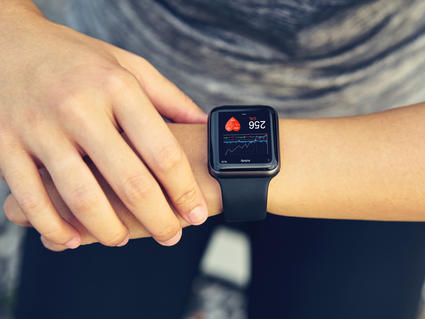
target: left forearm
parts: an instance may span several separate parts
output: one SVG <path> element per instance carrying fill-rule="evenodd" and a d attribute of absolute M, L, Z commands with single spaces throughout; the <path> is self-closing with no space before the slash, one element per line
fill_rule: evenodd
<path fill-rule="evenodd" d="M 425 103 L 363 115 L 331 118 L 305 119 L 280 119 L 280 139 L 282 166 L 281 171 L 271 182 L 269 193 L 269 211 L 276 214 L 290 216 L 347 219 L 396 220 L 425 220 L 425 124 Z"/>

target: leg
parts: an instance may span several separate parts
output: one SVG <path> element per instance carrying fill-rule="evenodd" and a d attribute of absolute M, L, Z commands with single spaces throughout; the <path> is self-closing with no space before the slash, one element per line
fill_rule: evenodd
<path fill-rule="evenodd" d="M 272 318 L 301 319 L 308 318 L 347 319 L 356 318 L 369 319 L 384 318 L 411 319 L 415 318 L 425 273 L 425 223 L 377 222 L 321 220 L 291 218 L 268 216 L 267 220 L 259 225 L 253 233 L 253 277 L 250 289 L 250 318 Z"/>
<path fill-rule="evenodd" d="M 200 259 L 217 219 L 210 218 L 203 226 L 185 228 L 180 243 L 173 247 L 162 247 L 150 238 L 131 240 L 127 246 L 120 248 L 105 247 L 98 244 L 81 247 L 74 251 L 69 250 L 61 253 L 50 252 L 41 245 L 38 234 L 32 229 L 28 230 L 24 243 L 24 253 L 16 315 L 16 319 L 25 318 L 130 318 L 136 316 L 140 318 L 178 318 L 182 316 L 190 291 L 192 279 L 196 276 Z"/>

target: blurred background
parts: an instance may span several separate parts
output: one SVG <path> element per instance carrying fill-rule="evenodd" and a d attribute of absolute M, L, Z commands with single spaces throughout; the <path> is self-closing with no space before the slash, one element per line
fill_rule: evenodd
<path fill-rule="evenodd" d="M 219 227 L 212 237 L 201 263 L 201 275 L 194 281 L 192 298 L 187 307 L 187 314 L 185 319 L 207 318 L 216 319 L 246 319 L 246 301 L 245 290 L 250 278 L 250 268 L 249 264 L 250 256 L 248 238 L 241 232 L 225 227 Z M 8 222 L 1 211 L 0 218 L 0 318 L 5 319 L 11 318 L 11 310 L 15 304 L 16 288 L 19 281 L 20 253 L 20 246 L 22 239 L 23 229 Z M 67 0 L 34 0 L 48 18 L 59 23 L 65 23 L 64 10 Z M 3 203 L 8 193 L 8 187 L 0 180 L 0 203 Z M 418 318 L 425 319 L 422 309 Z M 419 309 L 423 308 L 423 297 Z"/>

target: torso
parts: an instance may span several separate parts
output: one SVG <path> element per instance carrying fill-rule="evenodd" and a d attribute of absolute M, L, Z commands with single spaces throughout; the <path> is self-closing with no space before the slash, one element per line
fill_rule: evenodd
<path fill-rule="evenodd" d="M 180 87 L 205 109 L 222 104 L 268 104 L 277 108 L 281 116 L 294 117 L 316 117 L 361 114 L 413 103 L 425 100 L 425 84 L 423 78 L 425 67 L 425 1 L 385 0 L 379 1 L 331 0 L 252 0 L 228 1 L 186 0 L 138 1 L 72 0 L 69 15 L 70 25 L 82 31 L 142 55 Z"/>

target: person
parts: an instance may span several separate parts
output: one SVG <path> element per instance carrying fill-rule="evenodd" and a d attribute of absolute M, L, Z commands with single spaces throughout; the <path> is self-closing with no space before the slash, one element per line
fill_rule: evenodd
<path fill-rule="evenodd" d="M 222 222 L 220 214 L 205 222 L 207 211 L 212 215 L 221 212 L 219 189 L 207 171 L 205 125 L 205 113 L 172 83 L 176 83 L 201 105 L 232 103 L 274 105 L 280 112 L 282 170 L 270 184 L 268 218 L 260 223 L 239 226 L 251 234 L 253 275 L 249 290 L 249 317 L 254 318 L 359 318 L 414 318 L 425 271 L 425 257 L 421 247 L 425 234 L 424 223 L 378 222 L 370 220 L 424 221 L 422 122 L 425 104 L 397 107 L 425 100 L 423 81 L 423 22 L 420 18 L 425 9 L 421 2 L 375 1 L 278 1 L 274 6 L 267 2 L 132 1 L 72 1 L 70 24 L 87 35 L 46 20 L 30 1 L 14 0 L 1 3 L 2 59 L 0 125 L 0 169 L 13 194 L 5 201 L 5 213 L 12 222 L 31 227 L 26 234 L 17 317 L 110 317 L 139 314 L 147 318 L 178 318 L 182 313 L 199 260 L 212 229 Z M 41 235 L 44 246 L 56 251 L 96 242 L 106 245 L 89 245 L 57 254 L 41 248 L 36 229 Z M 167 248 L 145 240 L 127 239 L 151 236 Z M 167 125 L 159 115 L 180 123 Z M 203 224 L 186 229 L 181 239 L 181 226 Z M 122 246 L 115 250 L 104 246 Z"/>

